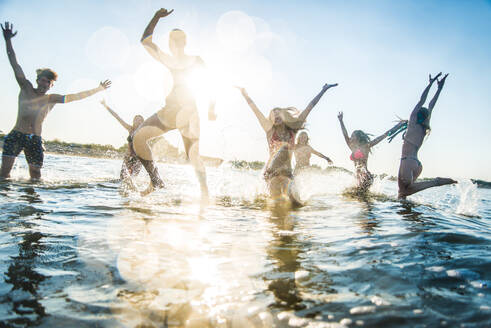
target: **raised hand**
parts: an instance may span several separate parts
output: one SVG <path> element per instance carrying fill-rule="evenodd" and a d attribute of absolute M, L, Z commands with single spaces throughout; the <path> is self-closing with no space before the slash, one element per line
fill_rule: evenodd
<path fill-rule="evenodd" d="M 399 120 L 399 121 L 394 128 L 399 128 L 404 125 L 407 124 L 408 124 L 408 120 L 401 120 L 403 119 Z"/>
<path fill-rule="evenodd" d="M 164 8 L 162 8 L 158 10 L 155 14 L 156 17 L 161 18 L 165 17 L 169 15 L 174 11 L 173 9 L 171 10 L 170 11 Z"/>
<path fill-rule="evenodd" d="M 102 99 L 100 102 L 103 106 L 107 108 L 108 107 L 105 101 L 105 99 Z"/>
<path fill-rule="evenodd" d="M 214 109 L 213 111 L 209 111 L 208 114 L 208 120 L 213 121 L 215 121 L 217 118 L 217 116 L 215 112 L 214 113 Z"/>
<path fill-rule="evenodd" d="M 440 77 L 442 73 L 440 71 L 433 79 L 431 76 L 431 74 L 429 74 L 429 83 L 432 84 L 439 78 L 437 77 Z"/>
<path fill-rule="evenodd" d="M 241 95 L 247 95 L 247 92 L 245 88 L 238 86 L 233 86 L 236 88 L 243 94 Z"/>
<path fill-rule="evenodd" d="M 5 40 L 8 40 L 14 37 L 17 34 L 17 30 L 16 32 L 13 32 L 13 24 L 9 23 L 10 22 L 5 22 L 5 28 L 4 26 L 0 24 L 0 25 L 2 29 Z"/>
<path fill-rule="evenodd" d="M 342 111 L 338 113 L 338 116 L 337 116 L 340 121 L 344 120 L 343 119 L 343 112 Z"/>
<path fill-rule="evenodd" d="M 106 80 L 101 82 L 100 83 L 100 87 L 103 87 L 101 88 L 106 89 L 110 87 L 112 83 L 110 80 Z"/>
<path fill-rule="evenodd" d="M 339 86 L 338 85 L 337 83 L 333 84 L 327 84 L 327 83 L 323 86 L 323 90 L 327 90 L 333 87 Z"/>
<path fill-rule="evenodd" d="M 438 88 L 442 88 L 445 83 L 445 81 L 447 77 L 449 74 L 447 73 L 443 78 L 437 81 Z"/>

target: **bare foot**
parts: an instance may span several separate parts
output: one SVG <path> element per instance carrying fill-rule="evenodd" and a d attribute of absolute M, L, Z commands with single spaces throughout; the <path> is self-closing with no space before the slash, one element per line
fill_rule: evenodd
<path fill-rule="evenodd" d="M 439 185 L 443 185 L 454 184 L 458 183 L 457 181 L 450 178 L 446 178 L 438 177 L 435 179 L 438 181 Z"/>
<path fill-rule="evenodd" d="M 143 191 L 139 194 L 141 194 L 141 196 L 146 196 L 154 191 L 155 189 L 152 184 L 151 182 L 148 187 Z"/>
<path fill-rule="evenodd" d="M 137 191 L 137 188 L 133 182 L 131 178 L 126 178 L 121 181 L 121 185 L 123 188 L 123 189 L 131 191 Z"/>
<path fill-rule="evenodd" d="M 407 196 L 402 194 L 399 192 L 398 195 L 398 199 L 400 200 L 404 200 L 405 201 Z"/>

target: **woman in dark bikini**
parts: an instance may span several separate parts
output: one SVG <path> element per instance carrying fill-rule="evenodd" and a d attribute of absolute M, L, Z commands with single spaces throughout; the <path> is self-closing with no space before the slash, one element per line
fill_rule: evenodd
<path fill-rule="evenodd" d="M 447 73 L 442 79 L 438 80 L 441 75 L 441 72 L 433 78 L 429 75 L 429 84 L 424 90 L 419 101 L 412 112 L 407 126 L 407 130 L 403 138 L 402 154 L 398 176 L 398 184 L 399 188 L 398 197 L 402 199 L 417 192 L 428 188 L 456 183 L 458 182 L 449 178 L 436 178 L 428 181 L 414 182 L 422 172 L 422 165 L 417 156 L 419 150 L 427 133 L 430 129 L 429 125 L 431 114 L 448 75 Z M 423 107 L 431 87 L 436 80 L 438 88 L 433 98 L 430 102 L 428 108 Z"/>
<path fill-rule="evenodd" d="M 294 150 L 295 159 L 296 163 L 295 170 L 296 171 L 300 169 L 305 168 L 310 166 L 310 160 L 312 153 L 319 157 L 325 159 L 329 164 L 333 163 L 331 159 L 319 152 L 313 149 L 309 144 L 309 138 L 306 132 L 301 132 L 297 139 L 297 143 Z"/>
<path fill-rule="evenodd" d="M 151 56 L 169 69 L 173 79 L 173 88 L 167 97 L 165 106 L 155 114 L 148 118 L 133 135 L 133 146 L 136 154 L 150 176 L 151 182 L 144 194 L 151 192 L 156 188 L 163 188 L 164 184 L 153 161 L 152 151 L 147 141 L 177 128 L 181 135 L 187 156 L 194 167 L 200 184 L 202 205 L 206 205 L 208 201 L 208 189 L 206 179 L 206 172 L 199 153 L 200 122 L 196 105 L 195 97 L 191 88 L 191 77 L 197 71 L 204 69 L 205 65 L 201 57 L 187 55 L 184 50 L 186 45 L 186 34 L 181 30 L 175 29 L 170 32 L 169 47 L 171 54 L 164 53 L 152 40 L 153 32 L 158 21 L 174 12 L 162 8 L 156 12 L 143 33 L 141 42 Z M 208 114 L 210 120 L 215 120 L 214 103 L 211 99 Z"/>
<path fill-rule="evenodd" d="M 293 178 L 291 163 L 291 159 L 295 144 L 295 137 L 297 132 L 304 127 L 307 116 L 318 102 L 323 95 L 329 88 L 337 86 L 337 84 L 325 84 L 320 92 L 301 113 L 296 109 L 292 107 L 284 108 L 274 108 L 270 113 L 268 119 L 264 116 L 249 96 L 244 88 L 238 88 L 258 119 L 261 126 L 266 133 L 269 149 L 270 157 L 265 167 L 264 176 L 269 189 L 270 195 L 273 199 L 288 198 L 294 205 L 300 205 L 297 200 L 293 197 L 290 185 Z"/>
<path fill-rule="evenodd" d="M 138 175 L 141 169 L 142 165 L 137 158 L 135 153 L 132 148 L 133 147 L 128 147 L 128 151 L 126 153 L 124 157 L 123 162 L 120 173 L 120 178 L 122 183 L 129 183 L 130 187 L 134 187 L 131 178 Z M 114 111 L 106 104 L 105 100 L 101 100 L 101 103 L 114 118 L 128 131 L 129 135 L 127 139 L 130 144 L 132 141 L 132 135 L 140 126 L 144 121 L 143 116 L 139 115 L 135 115 L 133 119 L 133 124 L 131 125 L 127 123 Z"/>
<path fill-rule="evenodd" d="M 347 144 L 352 151 L 350 158 L 353 162 L 355 166 L 357 184 L 356 187 L 360 192 L 367 192 L 373 182 L 373 175 L 368 170 L 367 165 L 368 157 L 372 147 L 376 145 L 388 136 L 401 128 L 406 122 L 402 121 L 386 132 L 373 140 L 364 132 L 360 130 L 354 130 L 350 138 L 343 122 L 343 112 L 339 112 L 338 116 L 343 134 Z"/>

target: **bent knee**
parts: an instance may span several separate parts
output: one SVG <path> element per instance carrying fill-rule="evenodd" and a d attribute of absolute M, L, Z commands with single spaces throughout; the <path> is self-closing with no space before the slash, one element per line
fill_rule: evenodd
<path fill-rule="evenodd" d="M 398 182 L 399 192 L 407 190 L 412 183 L 413 182 L 411 178 L 406 177 L 402 176 L 403 177 L 399 176 L 398 178 Z"/>
<path fill-rule="evenodd" d="M 149 138 L 148 133 L 147 134 L 144 127 L 139 129 L 134 133 L 132 140 L 132 145 L 133 149 L 137 156 L 147 160 L 151 160 L 151 151 L 149 146 L 148 143 Z"/>

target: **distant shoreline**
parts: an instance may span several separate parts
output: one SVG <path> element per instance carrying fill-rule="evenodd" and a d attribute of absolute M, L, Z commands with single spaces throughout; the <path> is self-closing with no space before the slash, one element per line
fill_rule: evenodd
<path fill-rule="evenodd" d="M 49 141 L 43 140 L 43 146 L 47 154 L 52 154 L 95 158 L 118 159 L 123 159 L 128 149 L 128 145 L 126 144 L 119 148 L 115 148 L 111 145 L 89 144 L 69 143 L 54 139 Z M 176 148 L 170 145 L 165 139 L 161 138 L 156 140 L 152 144 L 152 148 L 160 155 L 157 161 L 161 162 L 177 164 L 184 164 L 188 163 L 187 157 L 184 152 L 179 152 Z M 223 159 L 205 156 L 201 156 L 206 166 L 218 166 L 222 164 Z M 3 140 L 4 134 L 0 134 L 0 148 L 3 152 Z"/>
<path fill-rule="evenodd" d="M 115 148 L 111 145 L 89 144 L 69 143 L 61 141 L 55 139 L 50 141 L 43 141 L 44 148 L 46 153 L 51 154 L 85 157 L 113 159 L 123 159 L 128 147 L 126 144 L 119 148 Z M 158 149 L 161 155 L 158 161 L 160 162 L 176 164 L 184 164 L 188 163 L 185 153 L 179 151 L 164 139 L 160 138 L 153 143 L 152 147 Z M 250 162 L 242 160 L 233 160 L 229 162 L 233 168 L 242 169 L 261 170 L 265 163 L 260 161 L 254 161 Z M 314 165 L 310 167 L 324 173 L 335 171 L 353 174 L 352 172 L 342 167 L 330 166 L 324 169 Z M 201 156 L 206 166 L 217 167 L 223 163 L 223 159 L 205 156 Z M 491 182 L 479 179 L 470 179 L 478 188 L 491 189 Z M 397 177 L 380 174 L 383 178 L 387 177 L 392 181 L 397 181 Z M 3 150 L 3 138 L 5 135 L 0 133 L 0 149 Z M 420 180 L 427 180 L 426 178 Z"/>

